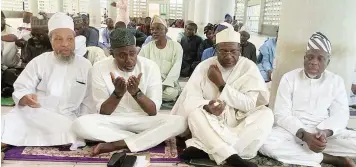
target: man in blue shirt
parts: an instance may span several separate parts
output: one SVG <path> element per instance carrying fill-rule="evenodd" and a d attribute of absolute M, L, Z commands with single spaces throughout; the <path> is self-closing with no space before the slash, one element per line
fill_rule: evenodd
<path fill-rule="evenodd" d="M 276 45 L 278 37 L 278 29 L 277 31 L 277 37 L 273 38 L 268 38 L 263 45 L 259 48 L 260 53 L 257 61 L 258 67 L 266 83 L 271 81 L 271 76 L 273 69 L 273 64 L 275 57 Z"/>
<path fill-rule="evenodd" d="M 103 44 L 102 42 L 103 46 L 104 47 L 108 49 L 110 48 L 110 34 L 111 32 L 114 28 L 114 24 L 112 19 L 111 18 L 107 18 L 106 21 L 106 23 L 107 27 L 103 30 L 101 36 L 102 34 Z"/>

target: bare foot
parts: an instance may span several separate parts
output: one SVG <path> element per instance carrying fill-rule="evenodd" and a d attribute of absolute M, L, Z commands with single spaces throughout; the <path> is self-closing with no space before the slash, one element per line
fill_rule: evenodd
<path fill-rule="evenodd" d="M 7 147 L 8 145 L 4 143 L 1 143 L 1 148 Z"/>
<path fill-rule="evenodd" d="M 356 167 L 356 164 L 354 162 L 351 158 L 347 158 L 345 156 L 344 160 L 344 163 L 345 167 Z"/>
<path fill-rule="evenodd" d="M 117 143 L 113 142 L 109 143 L 100 143 L 95 146 L 94 146 L 93 150 L 91 154 L 91 156 L 95 156 L 103 153 L 107 153 L 111 152 L 125 148 L 126 147 L 120 146 L 118 146 Z"/>

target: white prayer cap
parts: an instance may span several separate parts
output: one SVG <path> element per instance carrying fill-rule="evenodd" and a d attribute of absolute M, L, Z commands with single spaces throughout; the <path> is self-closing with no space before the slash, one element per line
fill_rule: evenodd
<path fill-rule="evenodd" d="M 163 24 L 167 29 L 167 21 L 166 23 L 165 19 L 162 18 L 156 15 L 155 15 L 152 20 L 151 25 L 154 23 L 158 23 Z"/>
<path fill-rule="evenodd" d="M 72 18 L 66 14 L 61 12 L 57 12 L 49 19 L 48 24 L 49 33 L 54 30 L 57 29 L 62 28 L 66 28 L 71 29 L 74 33 L 74 23 Z"/>
<path fill-rule="evenodd" d="M 75 49 L 74 51 L 76 56 L 78 56 L 83 57 L 87 51 L 86 42 L 86 37 L 81 35 L 76 37 L 75 38 Z"/>
<path fill-rule="evenodd" d="M 216 44 L 217 44 L 225 42 L 231 42 L 240 43 L 240 33 L 236 32 L 232 26 L 229 26 L 229 27 L 216 34 Z"/>

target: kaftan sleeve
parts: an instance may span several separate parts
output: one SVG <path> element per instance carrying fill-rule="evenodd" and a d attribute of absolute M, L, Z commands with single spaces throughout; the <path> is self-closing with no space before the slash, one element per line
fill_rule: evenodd
<path fill-rule="evenodd" d="M 219 100 L 223 101 L 229 106 L 239 110 L 247 112 L 256 107 L 256 104 L 259 93 L 258 92 L 250 91 L 252 92 L 243 93 L 230 86 L 226 84 L 223 90 L 220 95 Z"/>
<path fill-rule="evenodd" d="M 38 62 L 42 59 L 36 58 L 35 58 L 27 64 L 25 68 L 18 77 L 14 84 L 13 85 L 14 89 L 13 96 L 13 100 L 17 106 L 19 102 L 22 97 L 26 95 L 36 93 L 36 89 L 42 78 L 41 75 L 40 66 L 41 62 Z"/>
<path fill-rule="evenodd" d="M 292 114 L 292 98 L 293 90 L 290 82 L 286 76 L 285 74 L 282 78 L 277 91 L 275 104 L 274 108 L 275 118 L 275 123 L 279 126 L 285 129 L 291 133 L 294 136 L 300 128 L 305 128 L 305 125 L 296 117 Z"/>
<path fill-rule="evenodd" d="M 329 108 L 329 115 L 330 117 L 322 122 L 317 126 L 317 129 L 322 130 L 327 130 L 325 129 L 331 130 L 333 131 L 333 135 L 337 134 L 340 130 L 345 129 L 348 123 L 349 117 L 349 115 L 348 96 L 345 88 L 343 79 L 339 76 L 335 84 L 333 92 L 333 97 L 336 97 L 335 98 L 332 102 L 330 107 Z"/>
<path fill-rule="evenodd" d="M 145 72 L 144 71 L 142 75 L 145 75 L 145 73 L 151 74 L 150 75 L 147 81 L 148 86 L 145 95 L 151 100 L 155 103 L 156 107 L 156 111 L 159 111 L 162 103 L 162 82 L 161 77 L 160 70 L 157 64 L 155 63 L 154 62 L 151 66 L 150 71 Z"/>
<path fill-rule="evenodd" d="M 82 103 L 81 102 L 80 109 L 80 116 L 88 114 L 92 114 L 96 113 L 94 101 L 93 103 L 93 92 L 91 91 L 92 89 L 92 76 L 91 72 L 92 70 L 93 69 L 89 70 L 87 78 L 87 84 L 85 96 Z"/>
<path fill-rule="evenodd" d="M 192 74 L 184 89 L 185 94 L 186 92 L 185 99 L 183 102 L 183 105 L 185 109 L 187 112 L 191 112 L 195 110 L 197 108 L 203 108 L 203 106 L 209 104 L 210 100 L 204 98 L 203 91 L 201 85 L 203 78 L 206 74 L 204 74 L 204 71 L 202 67 L 204 64 L 200 63 L 196 68 Z"/>
<path fill-rule="evenodd" d="M 102 103 L 106 101 L 110 96 L 110 92 L 108 92 L 106 84 L 104 79 L 99 69 L 102 66 L 94 66 L 92 69 L 92 94 L 96 110 L 96 112 L 98 112 L 99 114 L 101 107 Z"/>
<path fill-rule="evenodd" d="M 174 50 L 174 63 L 172 67 L 167 75 L 167 76 L 163 82 L 163 85 L 171 87 L 174 87 L 174 82 L 178 81 L 178 79 L 180 75 L 181 68 L 183 55 L 183 50 L 181 46 L 177 43 L 173 42 L 175 43 Z"/>

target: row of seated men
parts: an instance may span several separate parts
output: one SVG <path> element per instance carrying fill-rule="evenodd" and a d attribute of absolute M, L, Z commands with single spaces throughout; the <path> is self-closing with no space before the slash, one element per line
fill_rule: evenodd
<path fill-rule="evenodd" d="M 156 59 L 149 52 L 137 53 L 134 36 L 128 29 L 115 29 L 110 34 L 111 48 L 114 55 L 92 65 L 86 58 L 75 55 L 75 33 L 73 19 L 63 13 L 55 13 L 48 22 L 49 37 L 53 51 L 44 53 L 29 62 L 14 84 L 13 100 L 17 103 L 14 109 L 2 117 L 1 134 L 2 147 L 11 146 L 45 146 L 70 145 L 73 150 L 86 145 L 85 140 L 102 142 L 93 147 L 92 156 L 125 148 L 133 152 L 142 151 L 155 146 L 169 138 L 180 135 L 187 137 L 186 143 L 187 147 L 179 157 L 186 161 L 197 158 L 210 158 L 218 164 L 226 164 L 238 167 L 253 167 L 258 166 L 246 160 L 256 156 L 257 152 L 286 163 L 313 166 L 320 166 L 321 162 L 342 167 L 356 167 L 351 158 L 356 158 L 356 132 L 346 128 L 349 117 L 348 98 L 343 79 L 339 76 L 326 70 L 331 58 L 331 43 L 323 33 L 315 33 L 309 39 L 304 58 L 304 68 L 296 69 L 285 74 L 282 78 L 277 94 L 274 112 L 266 106 L 269 101 L 269 92 L 256 64 L 250 60 L 241 56 L 240 35 L 230 26 L 216 34 L 216 55 L 198 64 L 178 99 L 170 114 L 158 114 L 165 91 L 169 88 L 174 89 L 172 82 L 166 83 L 162 70 L 162 65 L 157 59 L 165 59 L 167 55 L 159 54 Z M 158 47 L 161 41 L 163 50 L 169 42 L 163 34 L 167 31 L 164 23 L 152 21 L 153 37 L 159 38 L 149 43 Z"/>
<path fill-rule="evenodd" d="M 157 40 L 157 36 L 152 38 L 152 33 L 146 40 L 146 35 L 135 29 L 129 29 L 136 36 L 136 44 L 141 43 L 148 44 L 141 53 L 148 56 L 161 54 L 168 55 L 165 60 L 155 60 L 160 61 L 162 74 L 165 83 L 175 88 L 174 90 L 169 88 L 165 91 L 164 101 L 174 101 L 177 97 L 178 93 L 180 89 L 177 81 L 179 76 L 184 76 L 189 77 L 197 65 L 200 61 L 200 55 L 210 55 L 202 51 L 213 49 L 213 45 L 215 40 L 215 34 L 231 25 L 227 23 L 216 25 L 209 24 L 204 29 L 207 39 L 203 41 L 200 37 L 196 35 L 197 27 L 195 23 L 190 22 L 186 28 L 184 33 L 180 34 L 179 40 L 181 40 L 180 44 L 174 41 L 169 41 L 167 46 L 163 49 L 160 49 L 163 45 L 155 47 L 149 44 L 153 39 Z M 20 32 L 21 34 L 31 33 L 32 37 L 26 41 L 22 35 L 15 42 L 17 46 L 21 47 L 21 64 L 19 68 L 15 66 L 20 63 L 16 53 L 17 49 L 12 49 L 16 52 L 7 52 L 6 49 L 2 55 L 4 76 L 2 80 L 2 97 L 10 96 L 13 91 L 12 86 L 18 75 L 29 61 L 42 53 L 52 50 L 48 36 L 47 19 L 39 19 L 32 17 L 32 13 L 25 12 L 23 21 L 25 26 Z M 76 55 L 85 57 L 93 64 L 105 58 L 103 51 L 107 57 L 110 55 L 110 41 L 109 37 L 110 33 L 115 28 L 126 28 L 125 22 L 117 22 L 114 27 L 112 19 L 108 18 L 106 21 L 107 26 L 102 32 L 103 43 L 98 42 L 98 34 L 96 29 L 88 25 L 88 19 L 86 15 L 84 16 L 73 17 L 76 35 L 76 47 L 75 51 Z M 253 44 L 247 42 L 249 35 L 247 32 L 241 32 L 247 36 L 242 35 L 241 40 L 253 49 L 245 49 L 242 47 L 243 53 L 250 50 L 253 52 L 242 54 L 254 61 L 251 55 L 255 55 L 256 50 Z M 5 24 L 5 16 L 1 13 L 4 19 L 3 23 L 4 27 L 3 35 L 9 36 L 10 34 L 14 34 L 10 27 Z M 160 22 L 166 27 L 159 27 L 163 30 L 167 28 L 165 20 L 157 17 L 153 19 L 156 22 Z M 167 37 L 165 31 L 161 31 L 158 35 Z M 16 45 L 4 47 L 6 48 L 16 48 Z M 231 18 L 227 17 L 226 22 L 231 22 Z M 151 18 L 146 18 L 146 22 L 151 22 Z M 4 61 L 8 58 L 16 61 Z M 32 27 L 31 32 L 27 27 Z M 209 57 L 205 56 L 203 60 Z M 215 53 L 210 54 L 215 56 Z M 151 59 L 155 59 L 153 56 Z"/>

